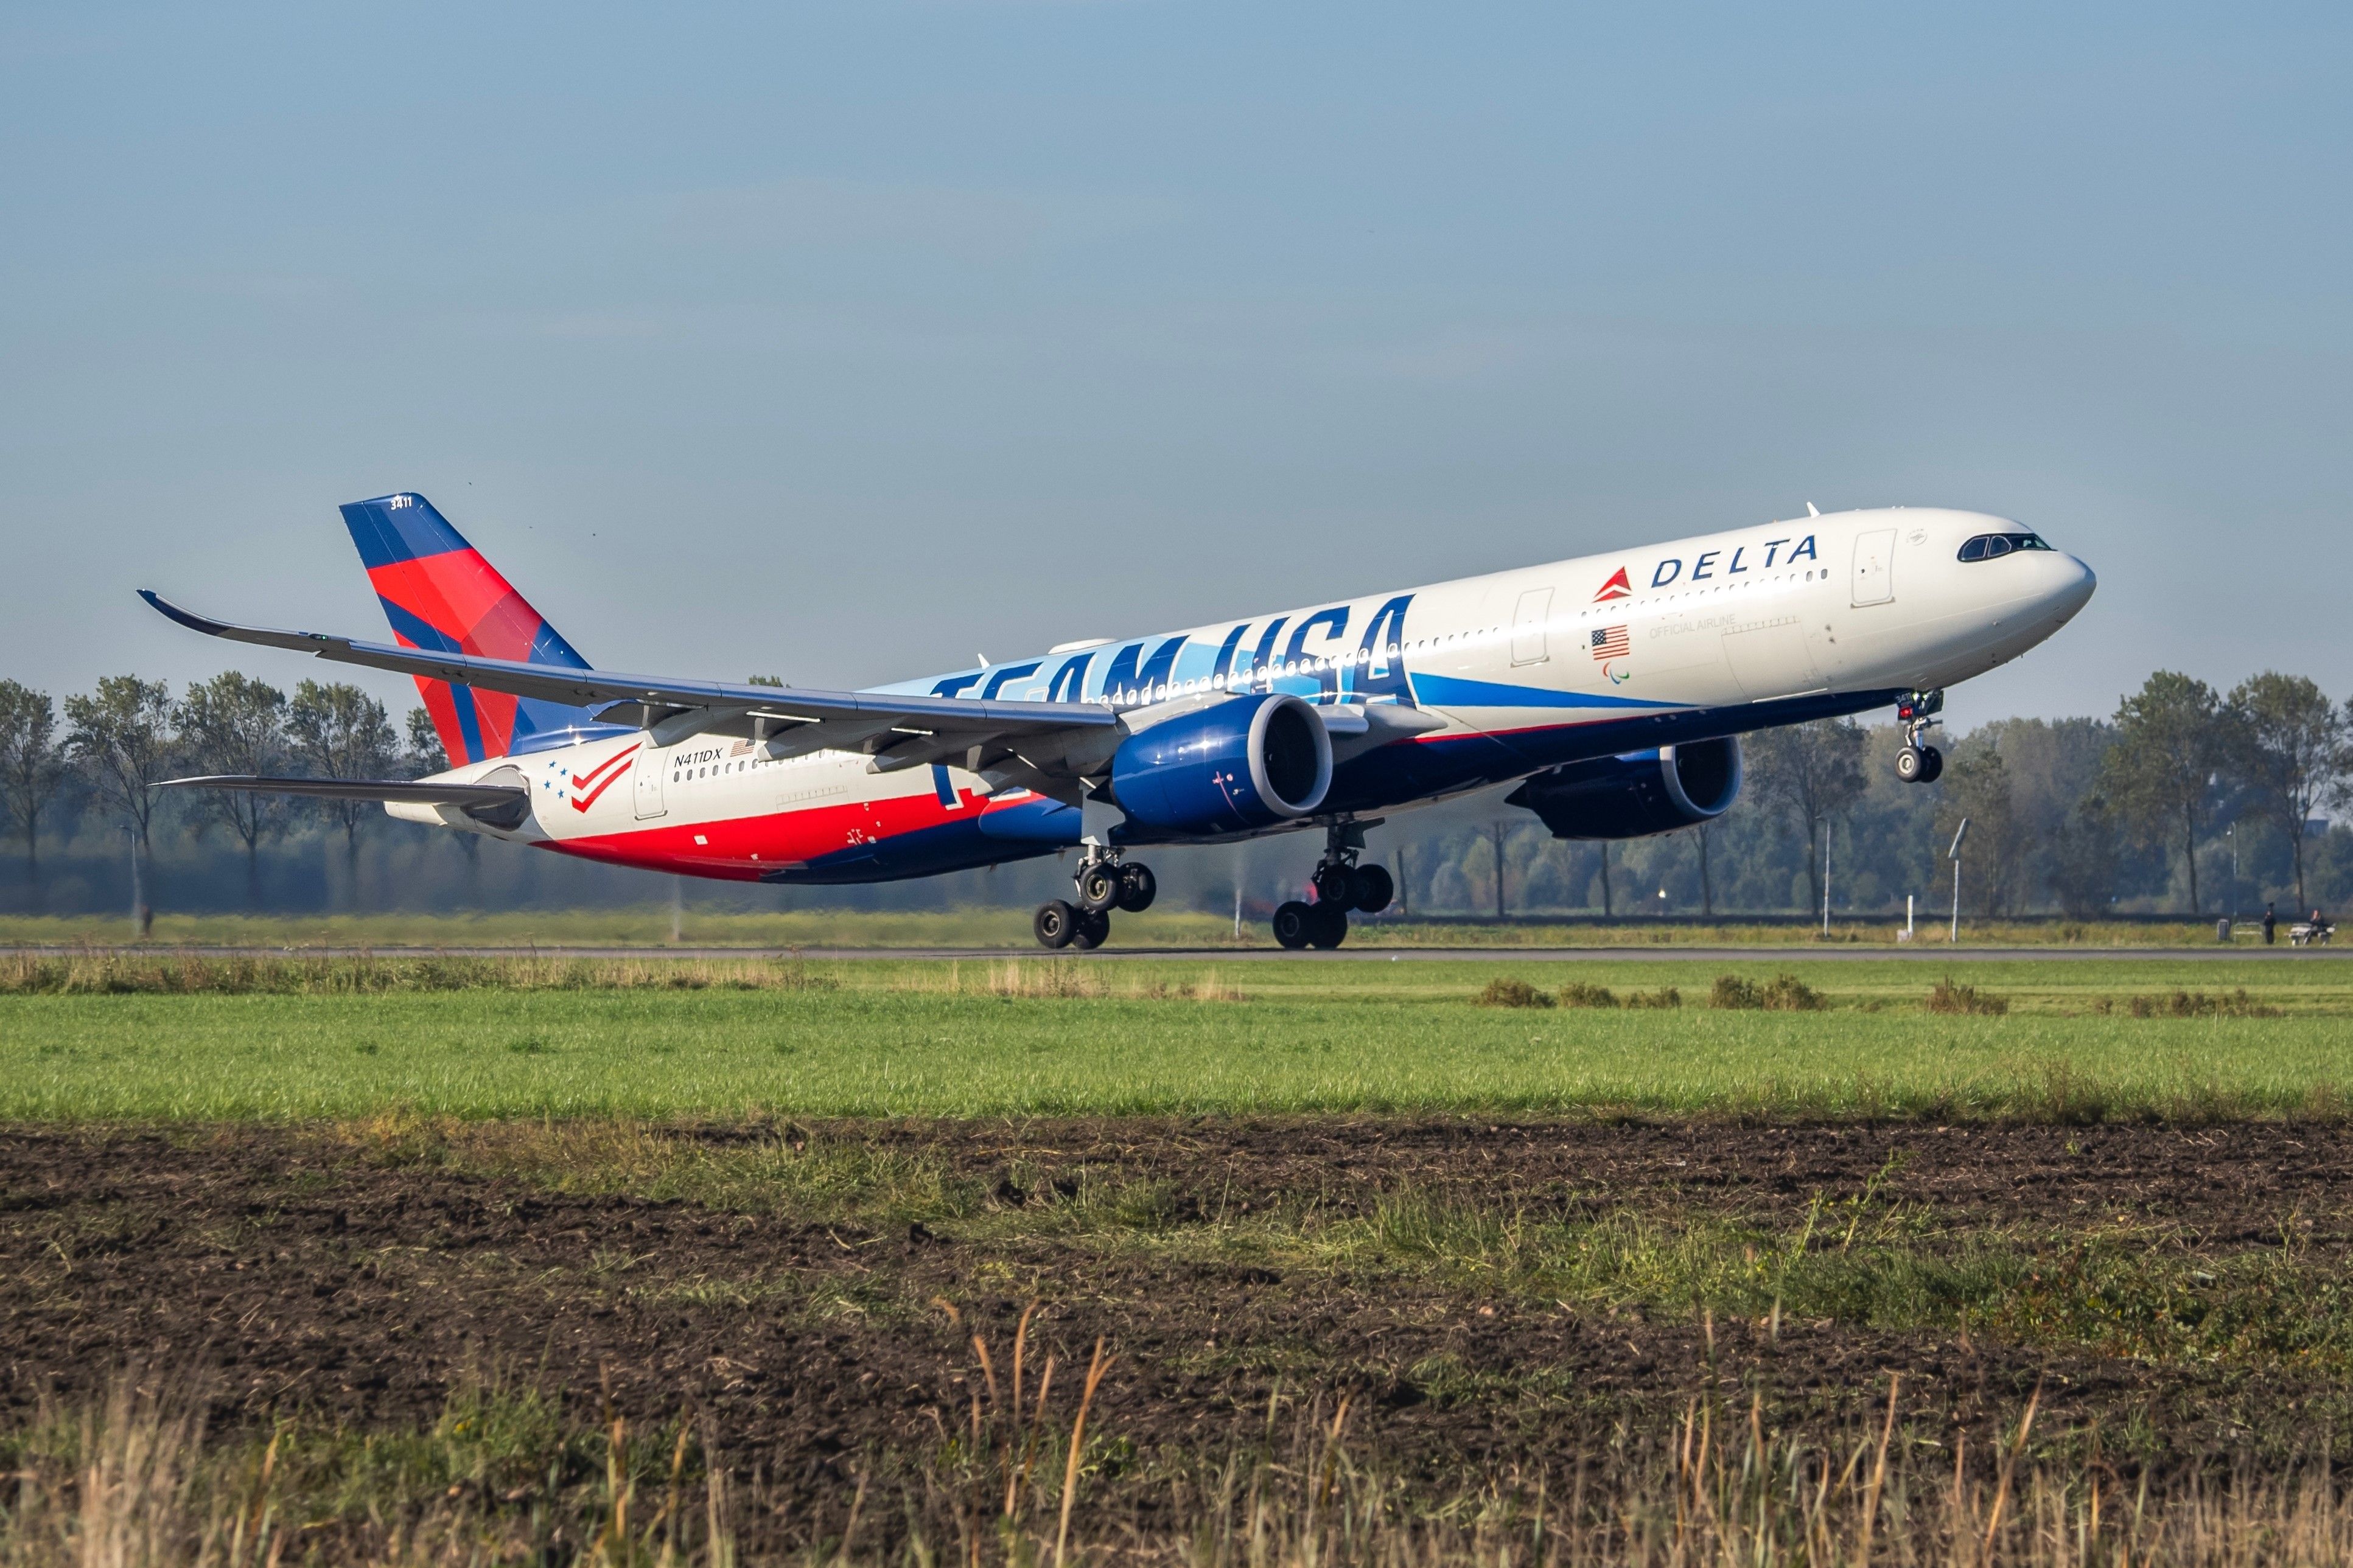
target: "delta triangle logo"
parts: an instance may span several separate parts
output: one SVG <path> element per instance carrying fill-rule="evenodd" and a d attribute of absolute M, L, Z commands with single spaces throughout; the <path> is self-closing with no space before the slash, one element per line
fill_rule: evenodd
<path fill-rule="evenodd" d="M 1626 569 L 1621 566 L 1613 574 L 1594 596 L 1595 603 L 1631 596 L 1631 590 Z"/>

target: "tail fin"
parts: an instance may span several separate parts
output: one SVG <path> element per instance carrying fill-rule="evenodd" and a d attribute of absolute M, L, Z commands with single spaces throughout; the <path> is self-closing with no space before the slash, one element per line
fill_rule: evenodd
<path fill-rule="evenodd" d="M 589 664 L 421 495 L 399 493 L 344 505 L 340 510 L 399 644 L 430 650 L 587 668 Z M 419 677 L 417 688 L 452 766 L 511 753 L 533 736 L 594 723 L 592 711 Z"/>

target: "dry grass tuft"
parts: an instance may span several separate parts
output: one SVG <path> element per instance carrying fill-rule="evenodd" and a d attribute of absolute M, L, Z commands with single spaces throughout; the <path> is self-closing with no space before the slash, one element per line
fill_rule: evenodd
<path fill-rule="evenodd" d="M 2010 1010 L 2007 997 L 1979 992 L 1973 984 L 1956 983 L 1948 976 L 1936 981 L 1926 1003 L 1926 1011 L 1936 1014 L 1983 1016 L 2004 1016 Z"/>
<path fill-rule="evenodd" d="M 2122 1013 L 2136 1018 L 2191 1018 L 2200 1017 L 2275 1018 L 2284 1016 L 2283 1010 L 2250 995 L 2243 986 L 2231 992 L 2211 994 L 2201 991 L 2193 993 L 2177 989 L 2168 994 L 2134 995 L 2123 998 L 2101 997 L 2093 1004 L 2093 1013 L 2103 1016 Z"/>
<path fill-rule="evenodd" d="M 1492 980 L 1473 999 L 1475 1005 L 1513 1008 L 1551 1008 L 1556 1005 L 1553 996 L 1521 979 L 1499 976 Z"/>
<path fill-rule="evenodd" d="M 1607 986 L 1578 981 L 1564 985 L 1558 994 L 1558 1005 L 1568 1008 L 1633 1009 L 1664 1009 L 1680 1007 L 1682 1001 L 1680 990 L 1669 984 L 1649 992 L 1630 991 L 1621 996 Z"/>
<path fill-rule="evenodd" d="M 264 1438 L 215 1439 L 193 1415 L 197 1401 L 147 1394 L 125 1378 L 99 1407 L 0 1436 L 11 1469 L 0 1518 L 0 1568 L 255 1568 L 293 1561 L 350 1566 L 532 1562 L 727 1568 L 743 1560 L 861 1564 L 1174 1563 L 1284 1568 L 1685 1568 L 1871 1563 L 2041 1568 L 2140 1563 L 2193 1568 L 2277 1568 L 2353 1560 L 2353 1496 L 2325 1463 L 2200 1468 L 2164 1479 L 2109 1462 L 2035 1458 L 2040 1391 L 1978 1441 L 1942 1426 L 1932 1438 L 1902 1418 L 1902 1380 L 1889 1381 L 1883 1413 L 1828 1445 L 1785 1436 L 1768 1417 L 1765 1393 L 1694 1394 L 1664 1440 L 1617 1445 L 1553 1474 L 1506 1470 L 1433 1495 L 1384 1464 L 1380 1407 L 1348 1394 L 1305 1394 L 1282 1419 L 1271 1402 L 1262 1432 L 1219 1449 L 1145 1458 L 1121 1433 L 1107 1346 L 1050 1354 L 1033 1304 L 1007 1340 L 972 1331 L 955 1305 L 934 1303 L 968 1338 L 969 1360 L 948 1379 L 930 1437 L 912 1449 L 860 1454 L 821 1519 L 788 1518 L 758 1473 L 733 1475 L 710 1457 L 717 1433 L 680 1423 L 638 1429 L 609 1403 L 600 1420 L 582 1424 L 536 1395 L 458 1396 L 431 1429 L 368 1438 L 281 1421 Z"/>
<path fill-rule="evenodd" d="M 1819 1011 L 1826 1009 L 1827 998 L 1793 974 L 1784 973 L 1761 984 L 1730 973 L 1717 977 L 1711 987 L 1709 1005 L 1719 1010 Z"/>
<path fill-rule="evenodd" d="M 508 991 L 813 991 L 835 989 L 839 981 L 829 973 L 814 972 L 803 958 L 719 960 L 425 956 L 282 956 L 132 953 L 88 950 L 68 954 L 18 953 L 0 960 L 0 994 L 208 994 L 337 995 Z"/>

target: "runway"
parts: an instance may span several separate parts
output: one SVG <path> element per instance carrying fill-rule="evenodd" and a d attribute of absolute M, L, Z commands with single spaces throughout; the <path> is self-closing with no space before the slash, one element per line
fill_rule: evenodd
<path fill-rule="evenodd" d="M 1088 952 L 1029 948 L 808 948 L 575 946 L 0 946 L 0 954 L 68 956 L 83 954 L 277 958 L 524 958 L 666 961 L 770 960 L 794 957 L 826 962 L 1066 960 L 1088 963 L 1146 961 L 1354 963 L 1588 963 L 1892 962 L 1978 963 L 2040 961 L 2211 961 L 2316 962 L 2353 957 L 2353 944 L 2345 949 L 2288 947 L 1957 947 L 1924 942 L 1898 946 L 1827 944 L 1823 946 L 1388 948 L 1366 944 L 1326 951 L 1267 948 L 1109 948 Z"/>

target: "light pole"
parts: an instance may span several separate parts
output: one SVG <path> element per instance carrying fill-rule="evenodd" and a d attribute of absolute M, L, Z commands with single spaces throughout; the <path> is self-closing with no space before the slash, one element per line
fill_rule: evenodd
<path fill-rule="evenodd" d="M 2235 821 L 2225 829 L 2226 837 L 2230 841 L 2232 854 L 2232 878 L 2231 892 L 2231 921 L 2234 932 L 2238 922 L 2240 882 L 2239 853 L 2235 837 Z"/>
<path fill-rule="evenodd" d="M 1948 857 L 1953 866 L 1953 884 L 1951 922 L 1947 944 L 1957 945 L 1957 918 L 1961 869 L 1960 849 L 1969 821 L 1965 816 L 1960 821 L 1948 851 Z"/>
<path fill-rule="evenodd" d="M 1823 826 L 1822 865 L 1823 868 L 1821 923 L 1822 934 L 1826 939 L 1830 932 L 1831 860 L 1831 833 L 1830 821 L 1826 816 Z"/>

